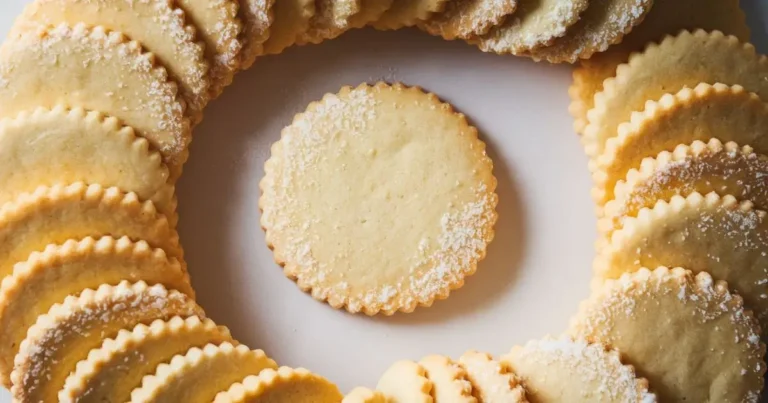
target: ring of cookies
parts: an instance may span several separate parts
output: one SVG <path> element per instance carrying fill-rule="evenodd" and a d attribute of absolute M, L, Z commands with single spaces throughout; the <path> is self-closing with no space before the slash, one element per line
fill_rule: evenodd
<path fill-rule="evenodd" d="M 756 54 L 738 0 L 35 0 L 23 11 L 0 50 L 0 325 L 0 381 L 20 403 L 77 402 L 403 402 L 759 402 L 766 370 L 764 337 L 768 324 L 768 57 Z M 436 355 L 393 363 L 373 389 L 358 387 L 344 396 L 332 382 L 303 368 L 281 367 L 263 351 L 244 346 L 197 305 L 178 236 L 175 185 L 189 156 L 193 128 L 201 122 L 206 105 L 231 84 L 236 73 L 291 46 L 315 44 L 368 25 L 381 31 L 412 27 L 448 40 L 463 40 L 483 51 L 555 63 L 576 63 L 570 109 L 589 160 L 598 227 L 592 296 L 582 303 L 564 335 L 534 340 L 499 357 L 472 350 L 457 358 Z M 335 308 L 368 315 L 406 313 L 446 298 L 481 267 L 497 221 L 497 183 L 482 135 L 452 106 L 418 87 L 382 82 L 343 88 L 312 103 L 285 127 L 266 164 L 259 203 L 261 222 L 276 262 L 300 289 Z"/>

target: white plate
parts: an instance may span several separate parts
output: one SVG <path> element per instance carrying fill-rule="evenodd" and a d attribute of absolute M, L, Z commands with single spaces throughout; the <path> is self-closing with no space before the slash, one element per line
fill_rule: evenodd
<path fill-rule="evenodd" d="M 356 386 L 374 386 L 379 375 L 397 358 L 417 359 L 432 352 L 456 356 L 471 348 L 498 354 L 529 339 L 562 332 L 579 303 L 588 293 L 595 227 L 586 162 L 567 111 L 570 67 L 534 63 L 523 59 L 485 54 L 461 42 L 446 42 L 413 30 L 383 33 L 364 29 L 320 45 L 291 49 L 284 54 L 259 60 L 250 71 L 240 74 L 231 88 L 207 109 L 204 123 L 196 130 L 191 157 L 179 186 L 182 240 L 200 302 L 214 320 L 229 327 L 240 341 L 254 348 L 261 348 L 283 365 L 306 367 L 336 381 L 345 392 Z M 379 80 L 398 81 L 427 88 L 468 115 L 488 144 L 499 182 L 500 214 L 496 238 L 477 274 L 445 301 L 409 314 L 372 318 L 336 311 L 299 291 L 274 262 L 259 225 L 258 186 L 271 144 L 279 138 L 279 131 L 311 102 L 344 86 Z M 0 32 L 7 31 L 26 0 L 6 0 L 0 3 Z M 768 5 L 756 6 L 764 0 L 753 0 L 750 17 L 766 16 Z"/>

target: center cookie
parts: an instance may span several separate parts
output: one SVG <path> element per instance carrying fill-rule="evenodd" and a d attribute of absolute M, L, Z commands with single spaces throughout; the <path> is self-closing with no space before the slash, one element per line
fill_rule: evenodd
<path fill-rule="evenodd" d="M 301 289 L 337 308 L 374 315 L 378 313 L 411 312 L 419 305 L 427 306 L 463 285 L 464 278 L 474 272 L 494 234 L 497 198 L 491 160 L 486 155 L 485 146 L 463 116 L 432 94 L 427 94 L 416 88 L 381 83 L 374 86 L 344 87 L 338 95 L 328 95 L 301 114 L 283 131 L 281 140 L 272 147 L 272 156 L 266 164 L 260 203 L 267 242 L 274 250 L 276 261 L 284 267 L 287 276 L 296 280 Z"/>

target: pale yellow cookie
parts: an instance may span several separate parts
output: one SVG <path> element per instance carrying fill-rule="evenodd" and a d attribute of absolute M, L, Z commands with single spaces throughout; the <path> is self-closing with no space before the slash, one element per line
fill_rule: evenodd
<path fill-rule="evenodd" d="M 620 350 L 623 361 L 633 366 L 639 375 L 648 379 L 652 390 L 661 402 L 758 402 L 766 366 L 763 358 L 765 347 L 760 340 L 760 329 L 751 312 L 744 309 L 741 297 L 730 293 L 725 282 L 715 281 L 706 273 L 693 274 L 687 270 L 660 268 L 652 272 L 646 269 L 622 276 L 619 280 L 608 282 L 583 303 L 569 331 L 574 336 L 605 343 Z"/>
<path fill-rule="evenodd" d="M 589 0 L 520 0 L 516 11 L 506 19 L 504 23 L 494 27 L 486 34 L 476 38 L 471 38 L 470 42 L 476 44 L 482 51 L 500 54 L 523 54 L 528 51 L 552 44 L 556 39 L 565 35 L 568 28 L 577 23 L 581 15 L 589 5 Z"/>
<path fill-rule="evenodd" d="M 208 344 L 202 348 L 192 348 L 186 354 L 173 357 L 169 363 L 159 365 L 155 373 L 144 377 L 141 386 L 131 393 L 131 403 L 164 402 L 211 403 L 218 393 L 226 390 L 232 385 L 250 375 L 257 375 L 264 370 L 277 368 L 277 364 L 260 350 L 250 350 L 244 345 L 234 346 L 230 343 L 226 342 L 219 345 Z"/>
<path fill-rule="evenodd" d="M 470 350 L 459 358 L 459 363 L 465 370 L 468 378 L 472 385 L 472 394 L 479 403 L 527 403 L 525 392 L 517 376 L 506 364 L 496 361 L 488 354 Z"/>
<path fill-rule="evenodd" d="M 132 128 L 121 125 L 117 119 L 95 112 L 89 112 L 78 108 L 70 110 L 58 106 L 50 110 L 41 108 L 20 114 L 12 119 L 0 119 L 0 178 L 0 206 L 12 201 L 22 193 L 32 192 L 40 185 L 50 186 L 58 184 L 66 185 L 77 182 L 93 183 L 108 187 L 116 187 L 127 192 L 134 192 L 143 200 L 151 200 L 161 213 L 171 217 L 176 213 L 175 186 L 168 184 L 169 172 L 160 154 L 149 149 L 149 144 L 146 139 L 136 136 Z"/>
<path fill-rule="evenodd" d="M 389 402 L 385 394 L 378 391 L 373 390 L 363 387 L 357 387 L 351 391 L 346 395 L 342 401 L 342 403 L 387 403 Z"/>
<path fill-rule="evenodd" d="M 317 44 L 323 41 L 338 37 L 352 27 L 352 19 L 362 11 L 362 0 L 315 0 L 316 11 L 309 23 L 309 26 L 306 31 L 299 34 L 295 44 L 302 45 L 313 43 Z"/>
<path fill-rule="evenodd" d="M 432 35 L 439 36 L 447 40 L 462 39 L 469 39 L 479 35 L 484 35 L 492 28 L 503 23 L 508 16 L 516 11 L 518 0 L 453 0 L 447 2 L 444 10 L 428 19 L 417 23 L 419 27 Z"/>
<path fill-rule="evenodd" d="M 205 44 L 198 41 L 196 27 L 187 23 L 184 11 L 178 8 L 172 0 L 36 0 L 28 6 L 17 21 L 14 31 L 19 32 L 30 30 L 34 32 L 39 24 L 54 26 L 65 24 L 72 26 L 81 23 L 91 26 L 102 26 L 107 29 L 121 33 L 138 42 L 148 51 L 154 54 L 179 86 L 183 97 L 186 102 L 188 115 L 196 122 L 202 119 L 202 112 L 209 99 L 210 80 L 208 75 L 210 67 L 204 53 Z"/>
<path fill-rule="evenodd" d="M 634 368 L 623 363 L 618 351 L 609 349 L 600 343 L 591 343 L 584 340 L 564 336 L 557 339 L 549 337 L 528 342 L 525 346 L 516 346 L 506 355 L 499 360 L 511 368 L 519 378 L 525 389 L 527 400 L 536 403 L 554 403 L 566 401 L 574 403 L 589 403 L 593 402 L 612 403 L 653 403 L 657 401 L 656 396 L 648 390 L 649 385 L 646 379 L 637 377 Z"/>
<path fill-rule="evenodd" d="M 29 31 L 5 41 L 0 49 L 0 117 L 12 118 L 22 112 L 40 107 L 51 108 L 60 105 L 98 111 L 121 120 L 125 125 L 133 127 L 137 134 L 147 139 L 163 156 L 170 169 L 183 164 L 190 137 L 189 121 L 185 114 L 185 102 L 178 94 L 177 84 L 169 80 L 167 71 L 158 65 L 153 53 L 145 53 L 138 42 L 131 42 L 120 33 L 108 31 L 101 27 L 91 29 L 82 24 L 71 27 L 63 24 L 55 28 Z"/>
<path fill-rule="evenodd" d="M 12 275 L 3 279 L 0 289 L 0 341 L 0 381 L 8 387 L 14 358 L 29 328 L 33 325 L 39 316 L 45 314 L 53 305 L 62 301 L 69 295 L 76 295 L 85 289 L 94 289 L 103 284 L 117 284 L 125 279 L 163 285 L 170 289 L 175 289 L 195 298 L 183 263 L 174 258 L 168 258 L 163 250 L 151 248 L 145 241 L 134 243 L 126 237 L 117 240 L 111 237 L 105 237 L 98 240 L 87 238 L 80 241 L 70 240 L 60 245 L 48 245 L 43 252 L 34 252 L 27 261 L 16 264 Z"/>
<path fill-rule="evenodd" d="M 177 316 L 167 320 L 156 320 L 149 325 L 139 324 L 131 330 L 120 330 L 115 338 L 105 340 L 100 347 L 90 351 L 86 359 L 77 363 L 76 370 L 66 379 L 64 387 L 58 394 L 60 403 L 89 402 L 129 402 L 132 390 L 140 385 L 143 377 L 155 372 L 158 365 L 170 361 L 173 356 L 186 353 L 191 348 L 227 342 L 233 343 L 229 330 L 225 327 L 220 327 L 210 320 L 192 316 L 185 319 Z"/>
<path fill-rule="evenodd" d="M 641 51 L 648 43 L 662 40 L 665 35 L 673 35 L 684 29 L 688 30 L 701 29 L 708 31 L 718 30 L 729 35 L 733 35 L 746 43 L 750 38 L 750 32 L 745 20 L 745 16 L 739 5 L 739 0 L 655 0 L 651 10 L 641 24 L 625 37 L 622 43 L 612 47 L 606 52 L 593 55 L 590 59 L 582 61 L 582 65 L 577 67 L 574 73 L 574 82 L 569 91 L 572 101 L 569 110 L 574 118 L 574 129 L 581 134 L 588 123 L 587 112 L 594 107 L 594 95 L 603 90 L 603 81 L 614 76 L 619 65 L 627 62 L 631 51 Z"/>
<path fill-rule="evenodd" d="M 605 51 L 611 45 L 621 42 L 624 36 L 641 23 L 653 5 L 654 0 L 590 0 L 588 8 L 582 13 L 578 22 L 570 27 L 565 35 L 557 39 L 546 47 L 541 47 L 530 50 L 528 55 L 537 61 L 545 60 L 551 63 L 574 63 L 581 59 L 588 59 L 597 53 Z"/>
<path fill-rule="evenodd" d="M 708 271 L 715 279 L 727 281 L 733 289 L 741 295 L 760 320 L 768 319 L 768 219 L 765 212 L 754 209 L 750 201 L 739 202 L 731 195 L 721 197 L 714 193 L 703 196 L 697 192 L 686 197 L 674 196 L 668 201 L 660 201 L 651 209 L 645 208 L 639 211 L 637 217 L 628 217 L 623 220 L 623 226 L 612 233 L 610 240 L 599 252 L 595 260 L 595 272 L 599 279 L 615 279 L 627 272 L 633 272 L 645 267 L 667 266 L 671 267 L 684 266 L 695 273 Z"/>
<path fill-rule="evenodd" d="M 617 136 L 607 139 L 603 152 L 591 164 L 594 186 L 592 195 L 597 205 L 602 206 L 614 197 L 614 188 L 619 181 L 625 178 L 629 169 L 638 169 L 644 158 L 653 157 L 664 151 L 673 151 L 679 144 L 690 144 L 697 140 L 707 142 L 714 137 L 725 143 L 732 142 L 753 147 L 758 154 L 768 154 L 768 104 L 761 101 L 757 95 L 746 91 L 740 86 L 729 87 L 723 84 L 710 85 L 702 83 L 693 88 L 685 88 L 676 94 L 666 94 L 658 101 L 646 101 L 644 112 L 632 112 L 630 121 L 620 124 Z"/>
<path fill-rule="evenodd" d="M 697 141 L 690 145 L 680 145 L 672 153 L 662 152 L 655 158 L 644 159 L 639 169 L 630 169 L 625 180 L 619 181 L 616 186 L 616 198 L 605 205 L 604 217 L 599 220 L 600 232 L 609 236 L 614 229 L 620 228 L 625 217 L 634 217 L 643 208 L 652 208 L 658 200 L 668 200 L 677 195 L 686 196 L 695 192 L 706 194 L 713 192 L 723 195 L 731 195 L 740 200 L 748 200 L 761 210 L 768 211 L 768 184 L 765 179 L 768 175 L 768 157 L 754 153 L 753 149 L 748 146 L 740 147 L 733 142 L 723 145 L 717 138 L 705 143 Z"/>
<path fill-rule="evenodd" d="M 79 240 L 88 237 L 98 238 L 109 235 L 115 237 L 126 236 L 133 240 L 145 240 L 151 247 L 163 249 L 168 256 L 179 258 L 183 256 L 176 231 L 170 226 L 167 218 L 158 213 L 151 201 L 141 202 L 135 193 L 124 193 L 115 187 L 106 189 L 98 185 L 76 184 L 66 186 L 40 187 L 31 194 L 23 194 L 15 201 L 0 208 L 0 279 L 11 275 L 15 264 L 27 260 L 31 253 L 44 250 L 49 244 L 61 244 L 71 239 Z"/>
<path fill-rule="evenodd" d="M 338 403 L 344 398 L 337 386 L 321 376 L 314 374 L 303 368 L 295 369 L 281 366 L 278 370 L 266 369 L 257 375 L 250 375 L 240 382 L 233 384 L 227 391 L 221 392 L 214 398 L 214 403 Z"/>
<path fill-rule="evenodd" d="M 426 376 L 433 385 L 431 394 L 436 402 L 449 403 L 477 403 L 477 399 L 472 394 L 472 385 L 469 380 L 466 372 L 464 368 L 447 357 L 438 355 L 430 355 L 420 360 L 418 364 L 423 367 L 426 372 Z"/>
<path fill-rule="evenodd" d="M 295 0 L 240 0 L 240 14 L 242 17 L 244 29 L 243 36 L 243 46 L 241 58 L 241 68 L 246 69 L 250 68 L 258 56 L 264 53 L 264 43 L 270 38 L 270 28 L 274 21 L 274 14 L 273 7 L 276 3 Z"/>
<path fill-rule="evenodd" d="M 354 89 L 345 86 L 338 95 L 331 94 L 312 104 L 284 130 L 280 141 L 274 144 L 261 185 L 262 225 L 265 229 L 267 241 L 288 277 L 296 280 L 300 288 L 335 307 L 372 315 L 377 313 L 412 312 L 418 305 L 429 306 L 436 299 L 446 298 L 451 290 L 462 287 L 465 277 L 474 272 L 494 234 L 497 198 L 492 166 L 475 128 L 469 125 L 464 117 L 432 94 L 426 94 L 421 89 L 380 83 L 374 86 L 362 85 Z"/>
<path fill-rule="evenodd" d="M 390 8 L 377 20 L 370 24 L 375 28 L 381 30 L 393 30 L 416 25 L 418 22 L 426 20 L 432 17 L 435 13 L 439 13 L 444 10 L 448 0 L 394 0 Z"/>
<path fill-rule="evenodd" d="M 185 12 L 188 20 L 198 28 L 198 34 L 205 43 L 205 54 L 210 66 L 209 74 L 210 78 L 210 98 L 216 98 L 222 93 L 223 89 L 233 81 L 234 74 L 240 67 L 240 57 L 243 44 L 242 42 L 243 26 L 238 14 L 240 7 L 238 0 L 175 0 Z"/>
<path fill-rule="evenodd" d="M 169 319 L 175 316 L 204 316 L 203 310 L 187 295 L 174 290 L 169 291 L 161 285 L 148 286 L 145 282 L 133 283 L 125 281 L 116 286 L 104 285 L 95 290 L 85 290 L 78 296 L 67 297 L 63 303 L 54 305 L 48 313 L 39 317 L 36 324 L 30 329 L 15 358 L 14 369 L 11 375 L 13 397 L 21 402 L 55 402 L 67 376 L 76 369 L 76 364 L 87 357 L 89 351 L 99 346 L 104 338 L 114 337 L 120 329 L 131 328 L 140 323 L 150 323 L 157 319 Z"/>
<path fill-rule="evenodd" d="M 278 54 L 290 46 L 294 45 L 299 36 L 307 31 L 311 20 L 316 13 L 317 9 L 315 4 L 315 0 L 278 0 L 273 7 L 274 19 L 269 39 L 264 43 L 263 48 L 264 54 L 271 55 Z"/>
<path fill-rule="evenodd" d="M 426 378 L 426 370 L 420 365 L 411 361 L 397 361 L 387 369 L 378 382 L 375 390 L 387 396 L 387 402 L 394 403 L 433 403 L 434 399 L 431 395 L 433 384 Z"/>
<path fill-rule="evenodd" d="M 389 10 L 392 5 L 394 0 L 361 0 L 361 8 L 360 12 L 353 16 L 350 21 L 351 28 L 360 28 L 364 27 L 372 22 L 377 21 Z"/>
<path fill-rule="evenodd" d="M 589 123 L 582 138 L 587 155 L 592 159 L 604 152 L 607 139 L 616 136 L 619 125 L 630 120 L 632 112 L 642 110 L 647 100 L 656 100 L 668 93 L 674 93 L 686 87 L 692 88 L 701 83 L 721 83 L 729 85 L 741 85 L 748 91 L 757 93 L 763 100 L 768 100 L 768 57 L 756 55 L 754 45 L 741 43 L 735 36 L 725 36 L 719 32 L 708 33 L 701 30 L 693 32 L 684 31 L 674 37 L 667 37 L 659 44 L 652 44 L 642 53 L 633 54 L 628 63 L 620 66 L 615 77 L 605 81 L 603 91 L 595 95 L 595 108 L 588 112 Z"/>

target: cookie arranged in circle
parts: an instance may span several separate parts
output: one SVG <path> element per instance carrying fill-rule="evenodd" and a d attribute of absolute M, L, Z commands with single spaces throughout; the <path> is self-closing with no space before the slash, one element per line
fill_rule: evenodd
<path fill-rule="evenodd" d="M 218 393 L 225 391 L 232 385 L 250 375 L 257 375 L 264 370 L 277 368 L 275 361 L 271 359 L 261 350 L 250 350 L 244 345 L 235 346 L 228 342 L 217 345 L 209 344 L 201 348 L 192 348 L 183 355 L 178 355 L 172 358 L 169 363 L 160 364 L 153 375 L 144 376 L 140 387 L 131 392 L 131 403 L 166 402 L 176 402 L 195 403 L 212 402 Z"/>
<path fill-rule="evenodd" d="M 284 130 L 280 141 L 274 144 L 261 185 L 262 224 L 269 244 L 287 276 L 297 281 L 300 288 L 335 307 L 373 315 L 378 313 L 411 312 L 419 305 L 428 306 L 436 299 L 446 298 L 451 290 L 461 287 L 465 277 L 474 272 L 494 234 L 497 198 L 491 160 L 486 155 L 484 143 L 477 138 L 477 130 L 449 105 L 417 88 L 380 83 L 374 86 L 344 87 L 338 95 L 330 94 L 312 105 Z"/>
<path fill-rule="evenodd" d="M 721 83 L 729 85 L 740 85 L 750 92 L 754 92 L 764 100 L 768 100 L 768 80 L 763 79 L 768 75 L 768 57 L 756 54 L 754 46 L 739 42 L 738 38 L 724 35 L 717 31 L 710 33 L 700 30 L 692 32 L 684 31 L 674 37 L 667 37 L 659 44 L 652 44 L 642 53 L 633 54 L 628 63 L 620 66 L 615 77 L 605 81 L 603 91 L 595 95 L 595 108 L 588 113 L 589 123 L 582 138 L 587 155 L 594 159 L 603 152 L 608 139 L 617 135 L 618 126 L 630 120 L 632 112 L 643 110 L 647 100 L 656 100 L 668 93 L 674 93 L 686 87 L 692 88 L 701 83 Z"/>
<path fill-rule="evenodd" d="M 150 149 L 147 140 L 136 136 L 132 128 L 121 125 L 117 119 L 78 108 L 70 110 L 58 106 L 50 110 L 41 108 L 20 114 L 13 119 L 0 119 L 0 181 L 3 185 L 0 191 L 0 206 L 17 198 L 20 194 L 32 192 L 40 185 L 49 186 L 79 182 L 93 183 L 108 187 L 116 187 L 127 192 L 134 192 L 143 200 L 151 200 L 160 212 L 170 217 L 174 215 L 176 210 L 175 187 L 168 183 L 169 173 L 160 154 Z"/>
<path fill-rule="evenodd" d="M 299 403 L 339 403 L 343 397 L 337 386 L 321 376 L 314 374 L 303 368 L 295 369 L 281 366 L 278 370 L 266 369 L 257 375 L 250 375 L 240 382 L 234 384 L 227 391 L 219 393 L 215 398 L 214 403 L 280 403 L 284 402 Z"/>
<path fill-rule="evenodd" d="M 73 26 L 79 23 L 83 23 L 89 26 L 102 26 L 109 30 L 119 32 L 138 42 L 158 59 L 179 86 L 181 94 L 186 102 L 188 115 L 196 122 L 202 119 L 202 111 L 209 99 L 210 80 L 208 75 L 210 66 L 204 54 L 205 43 L 199 42 L 195 26 L 187 24 L 184 11 L 169 0 L 143 1 L 124 0 L 36 0 L 29 5 L 19 19 L 14 31 L 37 30 L 36 24 L 55 26 L 62 24 Z"/>
<path fill-rule="evenodd" d="M 582 59 L 588 59 L 594 54 L 605 51 L 611 45 L 621 42 L 624 36 L 641 23 L 653 5 L 654 0 L 591 0 L 588 7 L 581 15 L 579 21 L 568 29 L 565 35 L 557 39 L 546 47 L 541 47 L 530 50 L 528 55 L 537 61 L 545 60 L 551 63 L 574 63 Z"/>
<path fill-rule="evenodd" d="M 0 117 L 12 118 L 25 111 L 33 110 L 39 107 L 52 108 L 58 105 L 97 111 L 113 116 L 148 140 L 163 156 L 170 169 L 183 164 L 190 137 L 189 119 L 185 115 L 185 103 L 179 92 L 177 84 L 171 81 L 165 68 L 158 65 L 153 54 L 144 52 L 140 43 L 130 41 L 120 33 L 108 31 L 102 27 L 88 28 L 81 23 L 73 27 L 62 25 L 53 28 L 26 32 L 5 42 L 0 50 Z"/>
<path fill-rule="evenodd" d="M 639 168 L 643 159 L 656 156 L 665 151 L 673 151 L 680 144 L 691 144 L 697 140 L 708 142 L 714 138 L 726 143 L 732 142 L 753 147 L 758 154 L 768 154 L 768 103 L 762 102 L 756 94 L 747 92 L 742 86 L 729 87 L 723 84 L 710 85 L 702 83 L 693 88 L 685 88 L 675 94 L 666 94 L 658 101 L 646 101 L 644 112 L 632 112 L 630 121 L 620 124 L 617 136 L 607 139 L 603 152 L 591 164 L 594 186 L 592 194 L 597 205 L 602 206 L 615 197 L 614 188 L 619 181 L 625 178 L 629 170 Z"/>
<path fill-rule="evenodd" d="M 68 295 L 77 295 L 84 289 L 95 289 L 104 284 L 116 285 L 125 279 L 163 285 L 170 289 L 178 290 L 194 298 L 194 292 L 191 287 L 184 263 L 174 258 L 168 258 L 164 251 L 151 248 L 145 241 L 133 242 L 126 237 L 118 239 L 105 237 L 98 240 L 89 237 L 79 241 L 70 240 L 60 245 L 48 245 L 43 252 L 34 252 L 27 261 L 16 264 L 11 275 L 3 279 L 0 289 L 0 341 L 0 380 L 8 387 L 14 357 L 29 328 L 34 325 L 38 317 L 48 312 L 52 306 L 63 301 Z"/>
<path fill-rule="evenodd" d="M 383 393 L 363 387 L 357 387 L 351 391 L 346 395 L 342 401 L 342 403 L 388 403 L 388 399 Z"/>
<path fill-rule="evenodd" d="M 273 8 L 274 18 L 273 23 L 270 29 L 270 36 L 263 46 L 263 50 L 264 54 L 271 55 L 278 54 L 287 48 L 295 44 L 300 35 L 304 34 L 309 28 L 310 22 L 317 12 L 317 8 L 314 0 L 280 0 L 275 2 Z"/>
<path fill-rule="evenodd" d="M 477 44 L 480 49 L 486 52 L 493 52 L 499 54 L 513 54 L 517 55 L 552 44 L 556 39 L 565 35 L 568 28 L 577 23 L 581 15 L 589 5 L 589 0 L 520 0 L 516 11 L 501 24 L 492 28 L 487 34 L 470 40 L 471 43 Z"/>
<path fill-rule="evenodd" d="M 394 0 L 390 8 L 377 20 L 370 24 L 375 28 L 381 30 L 393 30 L 416 25 L 418 22 L 430 19 L 436 13 L 443 12 L 449 0 Z"/>
<path fill-rule="evenodd" d="M 296 41 L 297 45 L 314 44 L 318 44 L 325 40 L 333 39 L 339 36 L 351 28 L 353 19 L 356 16 L 362 11 L 362 0 L 316 0 L 316 11 L 310 21 L 307 30 L 299 35 Z"/>
<path fill-rule="evenodd" d="M 651 272 L 645 268 L 614 281 L 609 281 L 582 304 L 569 332 L 574 336 L 605 343 L 620 350 L 623 360 L 634 367 L 639 375 L 648 379 L 652 389 L 660 401 L 717 402 L 736 402 L 757 401 L 761 392 L 766 365 L 763 359 L 765 347 L 760 340 L 760 329 L 751 312 L 744 308 L 741 297 L 730 293 L 725 282 L 714 280 L 708 273 L 695 274 L 680 268 L 673 269 L 659 268 Z"/>
<path fill-rule="evenodd" d="M 574 70 L 573 83 L 569 91 L 572 101 L 569 110 L 574 118 L 574 128 L 580 135 L 588 123 L 587 112 L 594 107 L 594 95 L 603 90 L 603 83 L 606 79 L 615 76 L 617 67 L 628 60 L 631 52 L 640 51 L 649 43 L 662 40 L 666 35 L 674 35 L 683 30 L 702 29 L 706 31 L 721 31 L 728 35 L 734 35 L 744 42 L 749 42 L 750 34 L 744 13 L 739 4 L 739 0 L 655 0 L 651 10 L 641 24 L 633 29 L 620 44 L 611 47 L 608 51 L 593 55 Z"/>
<path fill-rule="evenodd" d="M 255 61 L 258 55 L 263 54 L 264 48 L 264 43 L 269 39 L 271 32 L 271 27 L 274 21 L 274 12 L 273 8 L 275 3 L 283 0 L 240 0 L 240 16 L 242 17 L 243 27 L 242 37 L 243 47 L 240 57 L 242 70 L 250 68 Z"/>
<path fill-rule="evenodd" d="M 462 39 L 469 39 L 479 35 L 484 35 L 492 28 L 503 23 L 506 18 L 516 10 L 519 0 L 454 0 L 447 2 L 444 10 L 428 19 L 418 23 L 419 27 L 432 35 L 439 36 L 447 40 Z"/>
<path fill-rule="evenodd" d="M 463 367 L 448 357 L 437 355 L 433 355 L 422 358 L 419 362 L 426 372 L 426 376 L 433 385 L 433 388 L 431 393 L 436 402 L 471 403 L 477 403 L 477 399 L 472 394 L 472 385 L 467 377 L 467 373 Z"/>
<path fill-rule="evenodd" d="M 644 403 L 657 402 L 656 396 L 648 391 L 648 380 L 636 376 L 634 368 L 623 363 L 618 351 L 609 349 L 605 345 L 565 336 L 557 339 L 547 337 L 541 340 L 533 340 L 522 346 L 516 346 L 500 360 L 517 374 L 525 388 L 527 398 L 531 401 L 543 403 L 552 402 L 562 402 L 566 397 L 569 402 Z"/>
<path fill-rule="evenodd" d="M 433 403 L 434 399 L 431 394 L 433 388 L 433 384 L 426 376 L 426 372 L 425 368 L 415 362 L 402 360 L 404 361 L 397 361 L 388 368 L 377 383 L 376 390 L 387 397 L 387 401 L 421 403 Z"/>
<path fill-rule="evenodd" d="M 768 235 L 768 219 L 765 212 L 753 209 L 751 201 L 740 202 L 730 195 L 721 197 L 714 193 L 703 196 L 697 192 L 686 197 L 674 196 L 669 202 L 660 201 L 651 209 L 641 209 L 636 217 L 628 217 L 623 220 L 623 227 L 613 232 L 609 242 L 598 254 L 595 260 L 596 275 L 601 279 L 615 279 L 627 272 L 634 272 L 644 267 L 654 267 L 666 265 L 672 267 L 684 266 L 695 273 L 708 272 L 717 280 L 727 281 L 734 291 L 738 292 L 761 320 L 768 317 Z"/>
<path fill-rule="evenodd" d="M 488 354 L 470 350 L 459 358 L 460 365 L 465 369 L 467 378 L 472 386 L 472 395 L 480 402 L 527 403 L 525 392 L 518 377 L 509 366 L 495 360 Z"/>
<path fill-rule="evenodd" d="M 392 5 L 394 0 L 361 0 L 361 8 L 359 12 L 350 19 L 350 26 L 353 28 L 362 28 L 375 21 L 377 21 L 389 10 Z"/>
<path fill-rule="evenodd" d="M 148 325 L 140 324 L 130 330 L 120 330 L 116 337 L 104 340 L 101 346 L 89 352 L 87 359 L 77 363 L 76 370 L 66 379 L 64 388 L 59 392 L 59 403 L 94 401 L 109 402 L 126 402 L 130 400 L 132 390 L 140 385 L 143 377 L 155 372 L 157 366 L 168 361 L 177 354 L 184 354 L 192 348 L 233 341 L 227 328 L 218 326 L 209 319 L 202 319 L 196 316 L 185 318 L 176 316 L 168 320 L 157 320 Z"/>
<path fill-rule="evenodd" d="M 125 281 L 116 286 L 104 285 L 95 290 L 87 289 L 78 296 L 67 297 L 61 304 L 54 305 L 47 314 L 40 316 L 23 341 L 16 357 L 11 378 L 13 386 L 11 390 L 14 399 L 24 402 L 52 402 L 57 400 L 58 394 L 70 373 L 76 369 L 76 364 L 87 357 L 90 350 L 99 346 L 104 338 L 114 337 L 120 329 L 131 328 L 140 323 L 150 323 L 157 319 L 169 319 L 175 316 L 204 316 L 203 310 L 187 295 L 174 290 L 169 290 L 161 285 L 148 286 L 145 282 L 132 283 Z"/>

